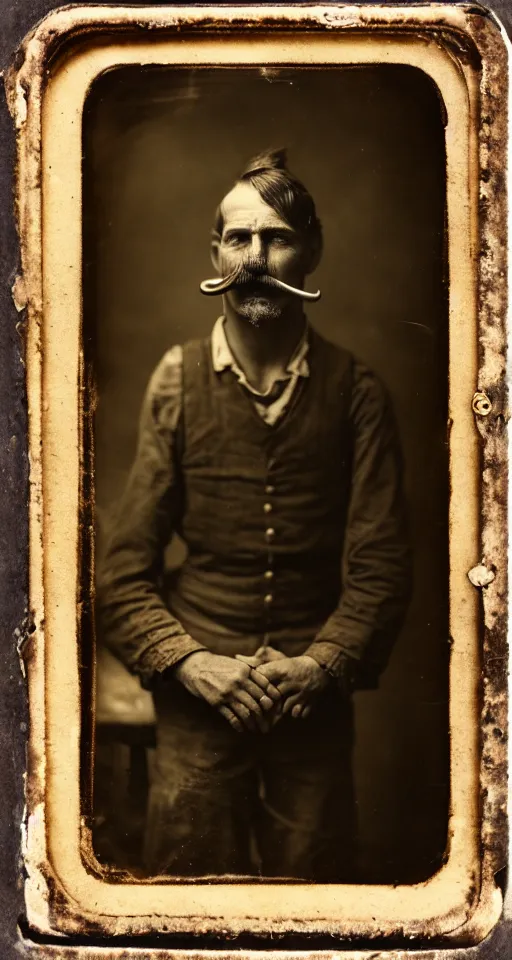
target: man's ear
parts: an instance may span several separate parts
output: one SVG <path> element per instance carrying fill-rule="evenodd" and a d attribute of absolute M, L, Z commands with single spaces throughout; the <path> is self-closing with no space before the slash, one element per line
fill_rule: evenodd
<path fill-rule="evenodd" d="M 210 252 L 212 264 L 216 272 L 220 275 L 221 272 L 220 267 L 220 249 L 221 237 L 217 230 L 212 230 Z"/>

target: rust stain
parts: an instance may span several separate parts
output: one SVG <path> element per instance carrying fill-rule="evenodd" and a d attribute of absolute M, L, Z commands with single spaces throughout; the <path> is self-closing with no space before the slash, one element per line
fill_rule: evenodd
<path fill-rule="evenodd" d="M 491 408 L 486 416 L 476 416 L 476 425 L 481 438 L 482 458 L 482 524 L 481 543 L 483 563 L 495 572 L 494 580 L 482 592 L 484 620 L 482 679 L 481 743 L 482 883 L 491 886 L 507 861 L 507 716 L 508 702 L 507 679 L 508 652 L 507 641 L 508 607 L 507 557 L 508 523 L 507 508 L 508 474 L 507 428 L 509 417 L 509 400 L 506 374 L 507 256 L 507 219 L 505 198 L 508 89 L 504 82 L 507 72 L 506 48 L 499 40 L 497 31 L 489 29 L 489 19 L 482 14 L 468 18 L 471 32 L 482 54 L 480 164 L 479 349 L 479 372 L 478 389 L 489 398 Z"/>
<path fill-rule="evenodd" d="M 20 151 L 17 203 L 23 273 L 14 284 L 13 295 L 17 310 L 27 309 L 31 334 L 27 350 L 34 355 L 41 352 L 40 331 L 42 321 L 40 192 L 41 104 L 48 70 L 72 43 L 86 43 L 101 30 L 128 40 L 152 31 L 160 35 L 215 30 L 234 36 L 237 32 L 368 30 L 390 34 L 400 30 L 422 35 L 450 49 L 455 59 L 480 71 L 481 120 L 480 131 L 479 375 L 473 406 L 482 452 L 482 534 L 477 554 L 483 561 L 467 575 L 482 591 L 483 616 L 481 738 L 481 808 L 482 814 L 480 875 L 476 875 L 466 901 L 466 920 L 445 936 L 439 936 L 434 922 L 431 926 L 431 941 L 451 944 L 476 942 L 489 932 L 489 898 L 496 889 L 495 876 L 506 864 L 507 622 L 507 426 L 509 413 L 505 368 L 506 332 L 506 211 L 503 199 L 505 161 L 507 98 L 503 78 L 507 76 L 506 49 L 491 19 L 467 6 L 451 12 L 442 7 L 434 26 L 410 8 L 381 8 L 299 8 L 293 13 L 234 11 L 179 11 L 102 8 L 66 8 L 50 16 L 26 39 L 5 81 L 8 103 L 16 128 Z M 96 938 L 123 933 L 123 920 L 78 910 L 47 861 L 44 841 L 45 741 L 30 736 L 26 796 L 27 870 L 41 881 L 41 902 L 49 908 L 49 928 L 62 933 Z M 215 917 L 175 917 L 164 923 L 161 917 L 140 917 L 128 927 L 135 936 L 152 930 L 210 936 Z M 38 654 L 44 639 L 44 606 L 39 602 L 20 644 L 20 655 L 31 684 L 41 681 Z M 272 927 L 271 937 L 323 934 L 338 938 L 344 933 L 339 924 L 315 923 L 296 917 Z M 32 511 L 41 531 L 42 495 L 40 437 L 38 431 L 32 450 Z M 111 884 L 125 876 L 100 869 L 93 854 L 87 825 L 82 832 L 82 853 L 86 868 Z M 246 933 L 268 938 L 267 922 L 247 919 L 231 925 L 224 933 L 232 939 Z M 398 927 L 391 917 L 377 938 L 394 943 L 414 940 L 420 933 Z M 82 948 L 69 945 L 33 945 L 41 957 L 83 957 Z M 169 953 L 111 947 L 107 950 L 112 958 L 153 958 Z M 441 957 L 437 950 L 418 952 L 410 949 L 384 952 L 389 960 Z M 327 950 L 307 956 L 340 960 L 354 953 Z M 359 960 L 385 956 L 382 952 L 359 950 Z M 105 956 L 104 952 L 89 946 L 87 956 L 92 960 Z M 257 952 L 236 950 L 237 958 L 253 959 Z M 275 958 L 273 950 L 258 950 L 258 958 Z M 28 934 L 22 948 L 31 949 Z M 230 957 L 229 950 L 217 956 Z"/>

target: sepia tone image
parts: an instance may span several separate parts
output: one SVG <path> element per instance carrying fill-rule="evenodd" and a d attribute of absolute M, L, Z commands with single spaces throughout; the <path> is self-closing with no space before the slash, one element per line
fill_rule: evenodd
<path fill-rule="evenodd" d="M 409 66 L 370 66 L 332 69 L 117 69 L 96 80 L 86 103 L 83 128 L 84 222 L 84 349 L 94 383 L 94 444 L 96 561 L 95 644 L 84 642 L 84 667 L 96 660 L 92 819 L 94 852 L 100 863 L 136 877 L 270 878 L 323 883 L 413 883 L 431 877 L 444 861 L 449 799 L 448 700 L 448 549 L 446 176 L 443 103 L 429 76 Z"/>
<path fill-rule="evenodd" d="M 22 271 L 12 287 L 17 309 L 25 316 L 30 484 L 30 623 L 19 645 L 28 687 L 29 717 L 22 841 L 27 929 L 40 937 L 106 945 L 112 954 L 161 944 L 232 944 L 327 945 L 327 950 L 462 947 L 481 943 L 500 923 L 506 860 L 506 481 L 506 157 L 507 53 L 497 25 L 479 11 L 449 4 L 424 7 L 66 8 L 52 13 L 27 37 L 6 81 L 17 132 L 17 211 Z"/>

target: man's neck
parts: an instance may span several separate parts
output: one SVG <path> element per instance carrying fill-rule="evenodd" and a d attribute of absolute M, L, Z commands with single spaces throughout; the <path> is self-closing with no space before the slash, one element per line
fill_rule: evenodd
<path fill-rule="evenodd" d="M 249 383 L 257 390 L 263 393 L 270 389 L 273 383 L 283 375 L 306 329 L 307 322 L 302 310 L 284 314 L 277 320 L 268 321 L 256 326 L 227 308 L 225 315 L 224 327 L 229 346 L 240 367 L 244 372 Z"/>

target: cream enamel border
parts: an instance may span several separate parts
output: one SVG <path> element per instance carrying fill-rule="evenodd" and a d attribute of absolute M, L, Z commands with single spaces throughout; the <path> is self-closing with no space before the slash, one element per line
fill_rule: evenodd
<path fill-rule="evenodd" d="M 306 36 L 270 33 L 262 46 L 261 37 L 169 36 L 162 40 L 155 29 L 150 41 L 92 46 L 65 59 L 49 80 L 43 98 L 42 232 L 43 248 L 42 325 L 29 331 L 28 372 L 31 439 L 31 596 L 38 624 L 31 671 L 31 745 L 40 757 L 38 773 L 44 793 L 30 802 L 27 838 L 29 920 L 41 930 L 59 929 L 48 913 L 47 862 L 73 917 L 88 916 L 107 931 L 129 933 L 161 929 L 184 930 L 338 930 L 347 936 L 380 936 L 392 924 L 411 938 L 449 934 L 464 926 L 475 911 L 474 891 L 479 889 L 478 739 L 479 721 L 477 691 L 479 679 L 478 598 L 466 575 L 478 560 L 479 524 L 478 491 L 478 445 L 471 405 L 477 379 L 477 305 L 474 266 L 476 253 L 477 157 L 476 128 L 478 84 L 472 69 L 427 36 L 406 38 L 315 33 Z M 131 63 L 188 65 L 257 64 L 341 64 L 397 62 L 419 67 L 430 75 L 442 94 L 448 117 L 446 128 L 450 280 L 450 393 L 452 498 L 450 507 L 451 617 L 452 641 L 450 723 L 452 750 L 452 810 L 448 861 L 430 881 L 410 887 L 271 885 L 204 885 L 107 883 L 87 871 L 80 856 L 78 675 L 76 649 L 76 606 L 79 456 L 78 392 L 81 303 L 81 111 L 92 80 L 111 66 Z M 157 15 L 149 9 L 78 8 L 66 14 L 96 23 L 117 15 L 134 22 Z M 496 921 L 501 902 L 499 892 L 486 888 L 481 926 L 487 929 Z M 433 21 L 432 8 L 416 8 L 413 17 Z M 270 8 L 244 9 L 244 17 L 268 15 Z M 184 11 L 178 13 L 192 20 L 206 11 Z M 173 26 L 172 10 L 168 10 L 168 26 Z M 391 22 L 398 8 L 387 10 Z"/>

